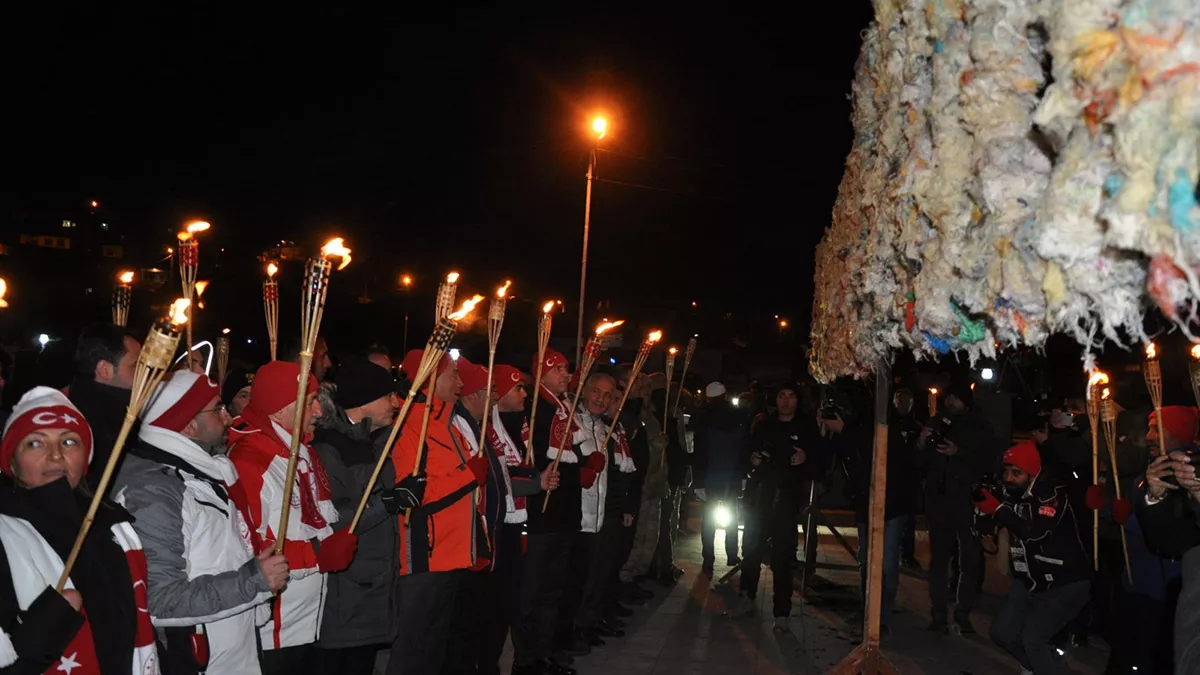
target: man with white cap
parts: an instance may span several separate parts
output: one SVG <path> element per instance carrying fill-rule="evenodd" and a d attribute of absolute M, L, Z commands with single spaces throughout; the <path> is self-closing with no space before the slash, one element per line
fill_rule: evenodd
<path fill-rule="evenodd" d="M 733 514 L 742 478 L 749 462 L 749 418 L 727 399 L 725 386 L 719 382 L 711 382 L 706 389 L 708 403 L 699 410 L 692 421 L 695 448 L 693 460 L 695 495 L 705 503 L 702 527 L 703 574 L 711 577 L 715 560 L 714 543 L 717 526 L 717 506 L 724 505 Z M 736 515 L 731 515 L 732 522 L 719 524 L 725 531 L 725 546 L 728 564 L 733 567 L 739 563 Z"/>
<path fill-rule="evenodd" d="M 229 495 L 241 488 L 234 465 L 223 454 L 230 418 L 220 398 L 220 388 L 207 377 L 190 371 L 176 371 L 160 385 L 146 407 L 137 440 L 130 447 L 114 486 L 115 499 L 135 516 L 133 526 L 147 549 L 149 609 L 167 669 L 173 673 L 260 674 L 255 625 L 267 622 L 268 600 L 287 583 L 287 559 L 267 549 L 256 557 L 245 522 Z"/>

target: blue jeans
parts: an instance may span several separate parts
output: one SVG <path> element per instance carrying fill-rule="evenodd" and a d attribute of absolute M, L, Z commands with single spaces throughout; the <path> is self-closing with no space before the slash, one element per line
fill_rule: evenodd
<path fill-rule="evenodd" d="M 898 588 L 902 537 L 910 516 L 905 515 L 891 518 L 885 522 L 882 579 L 882 601 L 880 625 L 887 626 L 892 610 Z M 869 527 L 867 523 L 858 523 L 860 579 L 864 614 L 865 614 L 868 560 Z"/>

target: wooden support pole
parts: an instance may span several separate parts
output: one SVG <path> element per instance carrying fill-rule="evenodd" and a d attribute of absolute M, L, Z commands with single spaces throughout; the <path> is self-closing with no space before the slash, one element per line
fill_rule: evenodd
<path fill-rule="evenodd" d="M 885 516 L 886 475 L 888 444 L 888 415 L 890 404 L 890 364 L 881 360 L 876 369 L 874 452 L 869 509 L 866 604 L 862 643 L 836 666 L 832 672 L 837 675 L 880 674 L 893 674 L 898 672 L 879 648 L 882 593 L 882 576 Z"/>

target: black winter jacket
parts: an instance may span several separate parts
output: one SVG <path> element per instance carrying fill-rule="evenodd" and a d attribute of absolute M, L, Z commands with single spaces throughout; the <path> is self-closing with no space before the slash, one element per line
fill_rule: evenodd
<path fill-rule="evenodd" d="M 1013 539 L 1010 551 L 1010 563 L 1014 578 L 1020 580 L 1033 593 L 1079 581 L 1090 580 L 1093 572 L 1080 537 L 1065 484 L 1043 473 L 1035 479 L 1026 492 L 1016 499 L 996 494 L 1003 501 L 994 515 L 997 524 L 1008 529 Z"/>

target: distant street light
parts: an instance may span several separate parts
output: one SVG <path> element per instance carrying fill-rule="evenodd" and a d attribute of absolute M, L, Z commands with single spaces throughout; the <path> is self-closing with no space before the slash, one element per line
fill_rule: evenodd
<path fill-rule="evenodd" d="M 409 304 L 410 290 L 413 284 L 413 277 L 408 274 L 403 274 L 399 280 L 405 292 L 404 307 L 405 312 L 404 317 L 403 349 L 403 353 L 407 354 L 408 350 L 407 345 L 409 318 Z"/>
<path fill-rule="evenodd" d="M 596 151 L 598 143 L 607 136 L 608 122 L 604 116 L 598 116 L 593 119 L 591 126 L 595 139 L 590 150 L 585 203 L 585 214 L 581 266 L 581 275 L 578 314 L 576 351 L 575 363 L 579 364 L 583 343 L 583 335 L 588 244 L 590 224 L 590 208 L 593 179 L 595 175 L 597 155 Z"/>

